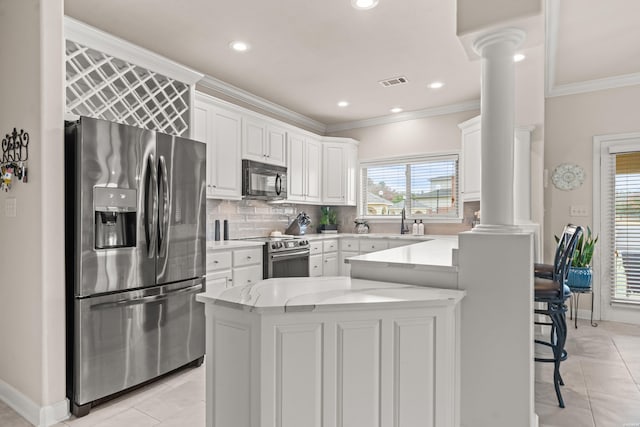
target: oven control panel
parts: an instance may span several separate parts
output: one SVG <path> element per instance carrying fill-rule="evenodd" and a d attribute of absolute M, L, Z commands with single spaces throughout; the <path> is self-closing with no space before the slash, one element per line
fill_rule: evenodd
<path fill-rule="evenodd" d="M 297 239 L 292 239 L 288 240 L 282 240 L 269 242 L 268 245 L 270 252 L 285 251 L 295 249 L 304 249 L 309 247 L 309 243 L 307 240 Z"/>

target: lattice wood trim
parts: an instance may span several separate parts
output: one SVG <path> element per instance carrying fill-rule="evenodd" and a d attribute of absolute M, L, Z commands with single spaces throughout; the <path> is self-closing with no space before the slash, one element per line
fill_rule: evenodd
<path fill-rule="evenodd" d="M 66 109 L 68 113 L 93 117 L 181 136 L 188 136 L 190 120 L 189 105 L 190 90 L 189 85 L 113 57 L 70 40 L 66 40 Z"/>

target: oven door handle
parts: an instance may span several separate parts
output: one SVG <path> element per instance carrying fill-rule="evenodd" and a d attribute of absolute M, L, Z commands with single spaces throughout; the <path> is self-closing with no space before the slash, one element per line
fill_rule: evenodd
<path fill-rule="evenodd" d="M 308 256 L 311 252 L 307 250 L 307 251 L 287 252 L 286 253 L 274 254 L 271 255 L 271 259 L 276 259 L 288 257 L 295 257 Z"/>

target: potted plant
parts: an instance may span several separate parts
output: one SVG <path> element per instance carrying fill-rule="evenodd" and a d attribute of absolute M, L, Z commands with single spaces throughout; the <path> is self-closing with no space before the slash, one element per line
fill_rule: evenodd
<path fill-rule="evenodd" d="M 579 239 L 575 249 L 568 275 L 567 284 L 570 288 L 588 289 L 591 287 L 592 277 L 592 272 L 591 263 L 595 246 L 598 240 L 598 237 L 593 237 L 592 232 L 588 226 L 586 236 L 582 235 Z"/>
<path fill-rule="evenodd" d="M 325 207 L 321 207 L 321 213 L 320 224 L 318 230 L 320 233 L 328 231 L 326 230 L 337 232 L 337 212 L 326 205 Z"/>

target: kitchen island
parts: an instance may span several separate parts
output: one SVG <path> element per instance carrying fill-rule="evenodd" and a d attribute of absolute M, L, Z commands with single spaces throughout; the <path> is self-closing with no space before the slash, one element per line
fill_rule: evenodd
<path fill-rule="evenodd" d="M 358 278 L 398 282 L 420 286 L 425 286 L 452 289 L 458 289 L 458 268 L 457 264 L 458 236 L 434 236 L 428 240 L 413 244 L 365 254 L 345 259 L 345 262 L 351 264 L 351 277 Z"/>
<path fill-rule="evenodd" d="M 458 306 L 464 295 L 463 291 L 438 289 L 341 277 L 269 279 L 253 285 L 214 290 L 197 296 L 197 300 L 205 303 L 207 344 L 207 426 L 230 427 L 403 426 L 454 426 L 459 422 L 457 414 L 456 339 L 459 332 Z"/>

